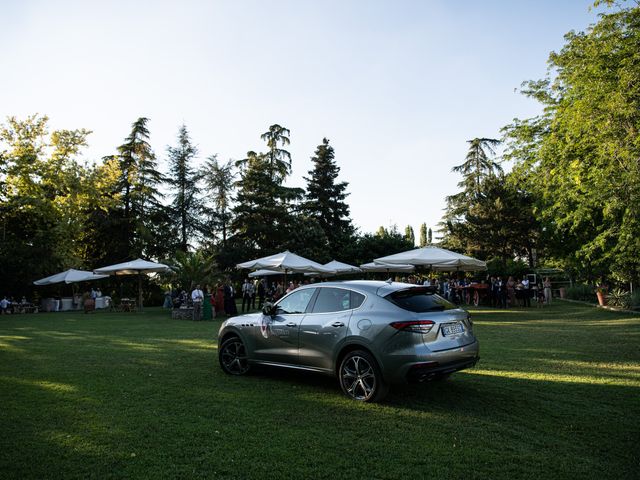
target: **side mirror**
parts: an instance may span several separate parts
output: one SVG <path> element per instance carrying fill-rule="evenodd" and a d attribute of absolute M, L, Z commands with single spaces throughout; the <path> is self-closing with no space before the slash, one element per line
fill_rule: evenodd
<path fill-rule="evenodd" d="M 265 316 L 269 316 L 271 317 L 275 316 L 277 307 L 273 304 L 269 302 L 268 302 L 266 303 L 265 303 L 262 309 L 262 311 Z"/>

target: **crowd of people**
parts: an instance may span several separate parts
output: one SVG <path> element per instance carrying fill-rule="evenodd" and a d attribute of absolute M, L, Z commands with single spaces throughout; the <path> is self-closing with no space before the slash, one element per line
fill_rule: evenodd
<path fill-rule="evenodd" d="M 37 306 L 27 301 L 26 297 L 22 296 L 21 300 L 17 300 L 13 297 L 4 296 L 0 302 L 0 314 L 6 315 L 7 314 L 30 313 L 37 311 Z"/>
<path fill-rule="evenodd" d="M 490 276 L 481 281 L 472 281 L 464 277 L 460 278 L 441 276 L 421 276 L 413 275 L 409 277 L 396 277 L 396 281 L 433 287 L 443 297 L 456 304 L 470 304 L 479 300 L 496 308 L 529 307 L 533 304 L 540 306 L 552 303 L 551 283 L 548 277 L 536 283 L 531 282 L 527 276 L 519 278 L 514 277 Z M 242 298 L 240 314 L 262 308 L 265 302 L 274 302 L 300 286 L 315 281 L 313 279 L 300 282 L 295 280 L 284 282 L 280 280 L 270 282 L 267 278 L 255 279 L 246 278 L 239 288 L 234 287 L 233 282 L 229 279 L 214 286 L 205 285 L 203 289 L 198 285 L 190 292 L 184 291 L 166 291 L 164 308 L 178 308 L 182 307 L 193 308 L 194 319 L 205 318 L 213 318 L 217 315 L 233 316 L 239 314 L 235 299 Z"/>
<path fill-rule="evenodd" d="M 164 308 L 194 308 L 194 318 L 213 318 L 217 315 L 233 316 L 238 314 L 238 309 L 235 300 L 238 296 L 242 299 L 241 313 L 243 313 L 262 308 L 265 302 L 274 302 L 286 294 L 303 284 L 309 284 L 308 279 L 302 282 L 290 281 L 286 284 L 282 281 L 268 282 L 266 278 L 258 279 L 251 279 L 247 278 L 238 290 L 229 279 L 214 286 L 205 285 L 203 289 L 197 284 L 189 294 L 186 290 L 178 291 L 169 291 L 165 292 Z"/>
<path fill-rule="evenodd" d="M 437 292 L 445 298 L 456 304 L 472 303 L 477 291 L 480 300 L 487 297 L 487 303 L 496 308 L 523 307 L 531 307 L 534 302 L 538 306 L 549 305 L 552 301 L 551 280 L 547 277 L 535 283 L 530 281 L 528 276 L 519 277 L 509 276 L 505 279 L 501 276 L 490 276 L 482 281 L 471 281 L 466 278 L 444 277 L 428 277 L 424 278 L 413 276 L 401 280 L 410 283 L 434 287 Z"/>

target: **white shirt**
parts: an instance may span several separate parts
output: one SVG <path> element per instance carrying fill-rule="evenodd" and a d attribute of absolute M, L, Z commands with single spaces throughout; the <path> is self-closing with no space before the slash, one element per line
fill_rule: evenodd
<path fill-rule="evenodd" d="M 204 298 L 202 290 L 196 289 L 194 289 L 191 295 L 193 301 L 196 302 L 202 302 L 203 298 Z"/>

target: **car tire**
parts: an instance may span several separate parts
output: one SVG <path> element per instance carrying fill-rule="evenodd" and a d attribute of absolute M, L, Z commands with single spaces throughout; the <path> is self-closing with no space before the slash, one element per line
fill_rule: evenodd
<path fill-rule="evenodd" d="M 341 388 L 345 395 L 354 400 L 366 402 L 376 402 L 382 400 L 386 395 L 388 391 L 388 387 L 383 378 L 379 367 L 375 359 L 370 353 L 363 350 L 355 350 L 345 355 L 340 364 L 339 371 L 339 379 Z"/>
<path fill-rule="evenodd" d="M 240 338 L 234 336 L 224 341 L 220 347 L 219 354 L 219 362 L 222 369 L 226 374 L 239 376 L 248 373 L 250 369 L 250 365 L 248 361 L 248 357 L 245 346 Z"/>

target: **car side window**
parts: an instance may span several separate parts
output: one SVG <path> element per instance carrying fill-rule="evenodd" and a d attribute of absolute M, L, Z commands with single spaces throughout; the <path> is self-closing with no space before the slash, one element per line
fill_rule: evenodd
<path fill-rule="evenodd" d="M 297 314 L 304 313 L 315 291 L 314 287 L 305 289 L 294 291 L 277 303 L 277 312 L 281 314 Z"/>
<path fill-rule="evenodd" d="M 351 309 L 355 309 L 361 306 L 364 301 L 365 297 L 365 296 L 357 292 L 353 291 L 351 291 L 351 297 L 350 299 Z"/>
<path fill-rule="evenodd" d="M 351 302 L 350 291 L 348 290 L 336 288 L 320 288 L 319 293 L 312 311 L 314 313 L 325 313 L 342 311 L 351 309 Z"/>

